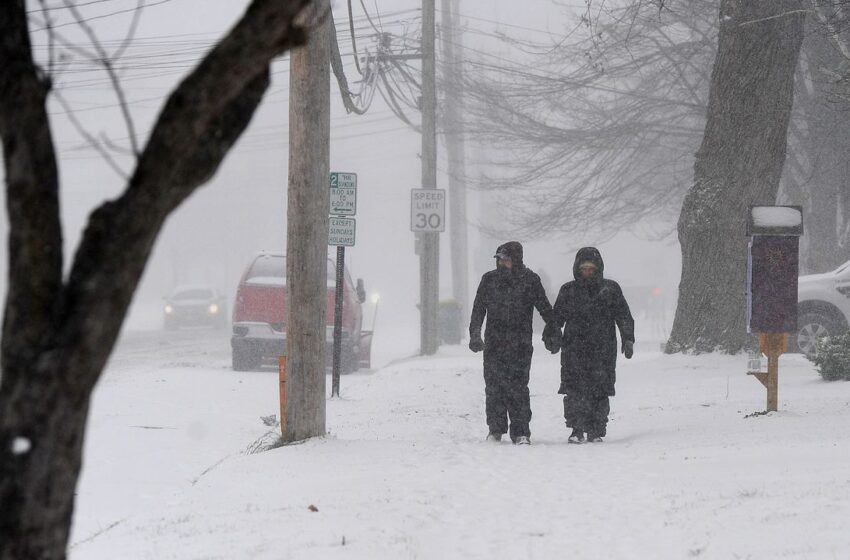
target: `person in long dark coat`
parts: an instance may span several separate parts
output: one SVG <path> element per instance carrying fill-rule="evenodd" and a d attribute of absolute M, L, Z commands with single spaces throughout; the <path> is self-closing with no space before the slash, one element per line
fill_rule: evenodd
<path fill-rule="evenodd" d="M 499 442 L 503 434 L 509 431 L 511 440 L 517 444 L 530 444 L 530 428 L 531 410 L 528 386 L 532 353 L 532 320 L 535 307 L 547 323 L 552 321 L 552 308 L 538 275 L 524 265 L 522 244 L 514 241 L 501 245 L 496 251 L 497 268 L 484 274 L 477 291 L 472 310 L 469 328 L 470 338 L 469 347 L 473 352 L 484 351 L 485 404 L 489 433 L 486 439 Z M 546 345 L 553 353 L 557 352 L 557 341 Z M 483 340 L 480 331 L 486 315 L 487 322 Z"/>
<path fill-rule="evenodd" d="M 634 340 L 634 322 L 618 282 L 604 278 L 604 263 L 598 249 L 586 246 L 577 252 L 573 268 L 574 280 L 562 285 L 554 307 L 554 323 L 557 328 L 564 327 L 561 345 L 561 384 L 558 392 L 564 395 L 564 414 L 567 427 L 573 429 L 568 441 L 572 443 L 581 443 L 585 441 L 598 442 L 605 436 L 610 408 L 609 396 L 615 396 L 616 364 L 618 349 L 615 326 L 620 330 L 621 350 L 627 359 L 632 357 Z"/>

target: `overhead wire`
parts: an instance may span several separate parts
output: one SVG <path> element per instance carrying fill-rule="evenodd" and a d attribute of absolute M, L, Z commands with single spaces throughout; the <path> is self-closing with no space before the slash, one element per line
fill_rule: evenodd
<path fill-rule="evenodd" d="M 354 53 L 354 59 L 357 71 L 361 75 L 363 75 L 360 65 L 359 60 L 359 56 L 357 50 L 356 40 L 354 30 L 354 22 L 352 6 L 352 0 L 347 0 L 348 16 L 350 34 Z"/>
<path fill-rule="evenodd" d="M 361 7 L 362 7 L 365 15 L 370 24 L 376 33 L 380 35 L 384 31 L 378 28 L 373 21 L 366 8 L 364 0 L 360 0 Z"/>
<path fill-rule="evenodd" d="M 377 90 L 381 94 L 391 113 L 408 127 L 419 129 L 401 106 L 418 111 L 418 92 L 421 88 L 414 75 L 419 71 L 406 61 L 392 57 L 399 54 L 406 55 L 418 52 L 418 44 L 406 29 L 400 34 L 387 33 L 380 12 L 377 23 L 366 8 L 364 0 L 359 0 L 365 14 L 355 17 L 349 0 L 349 19 L 347 25 L 352 49 L 345 56 L 353 56 L 356 67 L 364 79 L 360 81 L 360 92 L 347 92 L 356 99 L 361 108 L 369 108 Z M 120 69 L 126 74 L 124 80 L 131 82 L 146 81 L 178 74 L 194 65 L 211 46 L 204 38 L 213 34 L 184 34 L 139 37 L 126 49 Z M 64 71 L 68 76 L 79 75 L 79 79 L 67 79 L 62 86 L 74 89 L 90 88 L 108 84 L 108 80 L 84 78 L 85 74 L 98 68 L 95 62 L 77 59 Z M 365 57 L 361 55 L 358 40 L 363 38 L 357 34 L 369 29 L 378 35 L 379 51 L 376 55 L 366 50 Z M 407 17 L 412 13 L 421 12 L 418 8 L 387 13 L 389 26 L 405 28 L 416 20 Z M 131 105 L 142 104 L 163 99 L 158 96 L 127 101 Z M 98 19 L 135 11 L 131 10 L 120 10 L 86 19 Z M 114 108 L 116 104 L 87 106 L 79 111 Z M 382 51 L 384 43 L 398 45 L 402 49 L 388 47 Z M 147 5 L 163 4 L 167 0 Z M 63 114 L 57 110 L 50 115 Z M 37 44 L 33 47 L 37 50 L 42 46 Z M 102 3 L 92 2 L 80 6 Z M 354 24 L 365 19 L 362 25 Z M 365 58 L 366 66 L 360 64 Z"/>
<path fill-rule="evenodd" d="M 64 10 L 69 9 L 68 6 L 61 5 L 59 6 L 51 6 L 38 9 L 34 10 L 29 10 L 26 12 L 27 14 L 36 13 L 41 13 L 47 11 Z M 116 0 L 88 0 L 90 1 L 79 3 L 75 3 L 76 7 L 85 7 L 91 5 L 98 4 L 115 1 Z"/>
<path fill-rule="evenodd" d="M 102 19 L 128 13 L 136 12 L 141 9 L 153 7 L 174 1 L 172 0 L 158 0 L 144 6 L 116 11 L 108 14 L 103 14 L 89 17 L 84 20 L 86 22 Z M 52 29 L 74 25 L 78 25 L 76 21 L 67 22 L 53 25 Z M 31 30 L 32 33 L 49 30 L 48 26 Z M 38 13 L 42 10 L 36 10 L 27 13 Z M 76 6 L 81 7 L 82 5 Z"/>

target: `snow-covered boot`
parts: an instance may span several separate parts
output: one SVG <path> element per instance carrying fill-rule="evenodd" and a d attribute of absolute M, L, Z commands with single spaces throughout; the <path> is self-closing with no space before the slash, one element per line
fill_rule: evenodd
<path fill-rule="evenodd" d="M 530 438 L 527 436 L 518 436 L 515 441 L 514 443 L 517 445 L 530 445 Z"/>
<path fill-rule="evenodd" d="M 486 438 L 486 441 L 491 442 L 500 442 L 503 435 L 499 433 L 489 432 Z"/>
<path fill-rule="evenodd" d="M 585 442 L 584 433 L 580 430 L 573 428 L 572 432 L 568 438 L 568 443 L 575 444 L 580 444 Z"/>
<path fill-rule="evenodd" d="M 587 442 L 592 443 L 599 443 L 603 442 L 603 441 L 602 437 L 596 434 L 591 433 L 587 433 Z"/>

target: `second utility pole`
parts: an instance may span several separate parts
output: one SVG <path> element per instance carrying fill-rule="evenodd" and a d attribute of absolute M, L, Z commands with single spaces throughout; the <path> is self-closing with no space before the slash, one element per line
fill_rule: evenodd
<path fill-rule="evenodd" d="M 466 183 L 463 99 L 463 63 L 460 51 L 463 46 L 460 30 L 459 4 L 460 0 L 442 0 L 442 19 L 441 34 L 444 58 L 442 75 L 444 84 L 443 93 L 442 131 L 447 155 L 449 223 L 452 282 L 454 299 L 461 311 L 459 320 L 462 325 L 452 325 L 463 333 L 463 319 L 469 317 L 468 272 L 468 248 L 466 198 Z"/>
<path fill-rule="evenodd" d="M 421 158 L 422 189 L 436 189 L 436 166 L 437 160 L 436 115 L 435 52 L 435 0 L 422 0 L 422 19 L 423 23 L 421 45 L 422 57 L 421 138 Z M 439 344 L 437 318 L 439 291 L 439 233 L 433 232 L 420 233 L 420 354 L 431 355 L 437 352 Z"/>

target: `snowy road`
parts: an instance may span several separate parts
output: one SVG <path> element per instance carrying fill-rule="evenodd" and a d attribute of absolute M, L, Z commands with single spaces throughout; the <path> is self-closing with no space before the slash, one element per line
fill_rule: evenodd
<path fill-rule="evenodd" d="M 779 414 L 746 417 L 764 407 L 764 388 L 744 374 L 745 357 L 668 357 L 639 344 L 634 361 L 621 360 L 608 437 L 604 444 L 567 445 L 558 387 L 557 358 L 538 348 L 532 371 L 532 447 L 486 443 L 481 358 L 460 347 L 446 347 L 435 358 L 402 360 L 374 372 L 342 377 L 342 398 L 328 401 L 328 438 L 260 453 L 247 452 L 268 430 L 259 417 L 277 412 L 277 372 L 235 373 L 230 370 L 227 333 L 184 331 L 171 340 L 159 333 L 125 335 L 94 398 L 72 541 L 71 560 L 128 558 L 151 559 L 601 558 L 846 558 L 850 549 L 850 382 L 823 383 L 802 356 L 786 356 L 781 361 Z"/>

